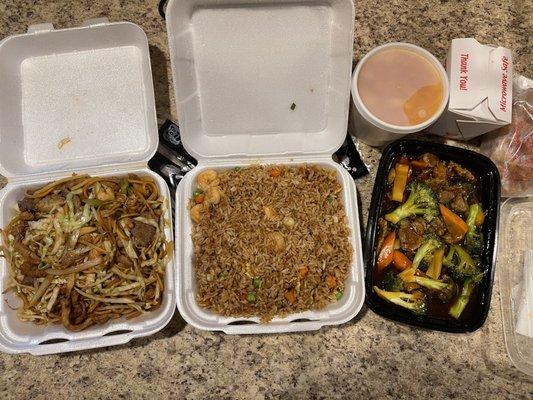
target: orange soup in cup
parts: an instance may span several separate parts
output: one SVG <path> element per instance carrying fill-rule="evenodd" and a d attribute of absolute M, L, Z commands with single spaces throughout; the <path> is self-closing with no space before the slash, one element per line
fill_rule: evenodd
<path fill-rule="evenodd" d="M 357 82 L 357 88 L 362 102 L 371 114 L 383 122 L 398 126 L 412 126 L 420 124 L 430 119 L 438 112 L 444 97 L 445 85 L 437 68 L 428 60 L 421 55 L 408 49 L 398 48 L 392 48 L 379 51 L 368 58 L 361 67 Z"/>

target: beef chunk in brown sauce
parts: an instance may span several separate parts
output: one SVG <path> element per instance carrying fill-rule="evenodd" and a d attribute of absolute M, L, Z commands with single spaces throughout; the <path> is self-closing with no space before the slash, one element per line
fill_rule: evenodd
<path fill-rule="evenodd" d="M 456 193 L 453 191 L 448 189 L 444 189 L 439 192 L 439 197 L 438 195 L 439 202 L 443 204 L 447 204 L 451 202 L 455 197 Z"/>
<path fill-rule="evenodd" d="M 422 218 L 420 217 L 416 217 L 412 222 L 412 226 L 416 233 L 420 235 L 424 235 L 427 227 L 426 221 Z"/>
<path fill-rule="evenodd" d="M 450 204 L 451 208 L 455 211 L 460 213 L 464 213 L 468 211 L 468 205 L 465 199 L 462 195 L 458 194 L 458 196 L 457 194 L 451 203 Z"/>
<path fill-rule="evenodd" d="M 467 169 L 456 163 L 452 161 L 449 164 L 449 166 L 455 174 L 456 174 L 460 177 L 472 183 L 476 183 L 476 178 L 474 174 Z"/>
<path fill-rule="evenodd" d="M 438 217 L 434 219 L 433 220 L 430 226 L 437 235 L 442 237 L 447 233 L 447 229 L 445 224 L 441 218 L 442 217 Z"/>
<path fill-rule="evenodd" d="M 420 247 L 423 241 L 423 237 L 421 234 L 417 233 L 413 226 L 411 221 L 405 219 L 400 222 L 400 226 L 398 232 L 400 243 L 400 247 L 404 250 L 409 252 L 413 252 Z"/>

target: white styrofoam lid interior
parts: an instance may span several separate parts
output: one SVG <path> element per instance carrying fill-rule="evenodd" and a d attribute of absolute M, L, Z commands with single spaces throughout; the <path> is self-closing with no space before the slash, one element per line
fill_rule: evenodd
<path fill-rule="evenodd" d="M 61 171 L 76 170 L 104 165 L 148 160 L 157 148 L 157 122 L 147 38 L 142 29 L 131 22 L 109 23 L 99 20 L 77 28 L 54 30 L 50 23 L 29 28 L 28 34 L 11 36 L 0 42 L 0 171 L 9 178 Z"/>
<path fill-rule="evenodd" d="M 171 0 L 167 7 L 167 27 L 180 126 L 184 145 L 197 158 L 240 156 L 312 154 L 334 153 L 345 138 L 349 103 L 351 67 L 353 48 L 353 5 L 351 0 L 302 0 Z"/>

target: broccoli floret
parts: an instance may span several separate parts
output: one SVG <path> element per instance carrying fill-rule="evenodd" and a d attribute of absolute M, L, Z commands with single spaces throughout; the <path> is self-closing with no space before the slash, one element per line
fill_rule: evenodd
<path fill-rule="evenodd" d="M 429 234 L 425 236 L 424 241 L 417 251 L 414 257 L 412 266 L 414 269 L 418 268 L 423 260 L 428 266 L 431 262 L 433 257 L 433 253 L 442 245 L 441 241 L 433 234 Z"/>
<path fill-rule="evenodd" d="M 461 315 L 469 301 L 475 285 L 475 283 L 472 279 L 468 278 L 463 282 L 463 287 L 461 293 L 457 299 L 451 307 L 448 313 L 457 320 Z"/>
<path fill-rule="evenodd" d="M 460 245 L 451 245 L 449 252 L 443 261 L 443 263 L 448 269 L 450 273 L 455 280 L 463 282 L 470 278 L 473 282 L 477 282 L 481 280 L 484 274 L 480 269 L 477 261 L 472 258 L 467 251 L 463 249 Z"/>
<path fill-rule="evenodd" d="M 406 202 L 402 204 L 392 212 L 385 215 L 385 219 L 395 224 L 405 218 L 415 215 L 421 215 L 426 221 L 431 222 L 434 218 L 438 216 L 438 206 L 433 192 L 429 186 L 424 183 L 414 181 L 409 186 L 410 193 Z"/>
<path fill-rule="evenodd" d="M 427 277 L 420 276 L 416 275 L 416 268 L 410 268 L 400 273 L 399 276 L 403 281 L 405 283 L 415 283 L 427 289 L 439 292 L 443 295 L 440 297 L 448 298 L 452 298 L 456 291 L 456 284 L 452 281 L 445 281 L 437 280 Z"/>
<path fill-rule="evenodd" d="M 427 310 L 427 306 L 425 296 L 422 292 L 415 292 L 411 294 L 403 292 L 399 292 L 385 291 L 380 289 L 376 286 L 374 286 L 374 291 L 383 299 L 400 306 L 409 310 L 415 314 L 419 315 L 424 314 Z"/>
<path fill-rule="evenodd" d="M 385 290 L 395 292 L 402 291 L 403 289 L 403 281 L 391 270 L 389 270 L 384 276 L 382 281 L 382 285 Z"/>
<path fill-rule="evenodd" d="M 480 232 L 475 223 L 479 213 L 483 213 L 482 206 L 478 203 L 470 206 L 466 223 L 467 223 L 468 229 L 466 236 L 466 244 L 468 251 L 472 254 L 476 255 L 480 255 L 482 251 L 484 245 L 484 241 L 483 234 Z"/>

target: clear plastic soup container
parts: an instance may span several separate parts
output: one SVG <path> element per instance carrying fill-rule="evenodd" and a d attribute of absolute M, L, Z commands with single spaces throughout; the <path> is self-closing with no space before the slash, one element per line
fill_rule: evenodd
<path fill-rule="evenodd" d="M 510 198 L 503 203 L 501 210 L 500 237 L 500 251 L 498 255 L 498 271 L 500 279 L 500 293 L 505 342 L 509 356 L 516 367 L 528 375 L 533 376 L 533 240 L 533 198 Z"/>
<path fill-rule="evenodd" d="M 235 334 L 266 333 L 315 330 L 323 326 L 343 323 L 354 317 L 362 306 L 365 297 L 361 243 L 355 184 L 348 173 L 332 161 L 332 155 L 345 139 L 348 114 L 352 55 L 354 10 L 352 0 L 300 1 L 276 0 L 267 2 L 256 0 L 171 0 L 167 6 L 166 18 L 177 107 L 184 146 L 200 163 L 181 181 L 176 196 L 176 258 L 179 266 L 176 277 L 176 290 L 178 309 L 187 322 L 200 329 L 222 331 Z M 191 221 L 187 205 L 195 187 L 196 177 L 205 167 L 220 170 L 252 163 L 279 164 L 317 164 L 335 169 L 344 191 L 344 202 L 352 234 L 350 238 L 354 250 L 353 261 L 342 299 L 323 310 L 290 315 L 261 325 L 258 318 L 225 318 L 197 306 L 193 247 L 191 237 Z"/>
<path fill-rule="evenodd" d="M 168 205 L 166 219 L 171 222 L 170 193 L 163 179 L 147 168 L 147 162 L 156 151 L 158 139 L 152 78 L 147 38 L 139 26 L 127 22 L 109 23 L 104 19 L 88 21 L 84 26 L 56 31 L 50 23 L 29 27 L 28 33 L 9 37 L 0 42 L 0 172 L 8 178 L 8 184 L 0 193 L 0 227 L 6 226 L 14 215 L 17 201 L 22 198 L 27 190 L 70 175 L 74 172 L 102 176 L 124 176 L 131 173 L 153 177 Z M 152 334 L 163 328 L 171 318 L 175 310 L 174 277 L 174 264 L 171 260 L 166 268 L 164 300 L 160 308 L 130 320 L 123 319 L 113 320 L 103 325 L 95 325 L 81 332 L 70 332 L 61 325 L 38 326 L 32 323 L 19 321 L 13 308 L 21 303 L 13 292 L 3 293 L 8 281 L 8 273 L 5 258 L 0 259 L 0 350 L 12 353 L 28 352 L 35 355 L 74 351 L 126 343 L 133 338 Z M 173 240 L 172 227 L 170 223 L 165 232 L 167 240 Z M 61 140 L 69 138 L 70 142 L 60 146 Z"/>

